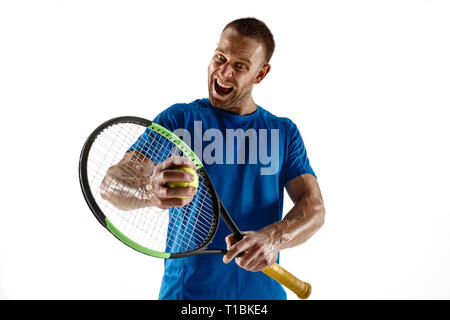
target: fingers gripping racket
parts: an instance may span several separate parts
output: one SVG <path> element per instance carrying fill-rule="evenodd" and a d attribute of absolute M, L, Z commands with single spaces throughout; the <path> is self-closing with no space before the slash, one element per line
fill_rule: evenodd
<path fill-rule="evenodd" d="M 117 238 L 130 247 L 142 253 L 159 258 L 179 258 L 201 254 L 226 254 L 226 249 L 208 249 L 208 244 L 213 240 L 221 217 L 238 241 L 244 237 L 231 218 L 215 190 L 205 169 L 195 153 L 179 138 L 170 131 L 151 121 L 135 117 L 118 117 L 105 122 L 92 132 L 83 146 L 79 164 L 79 175 L 82 191 L 89 207 L 99 222 Z M 122 165 L 122 169 L 127 171 L 129 177 L 136 180 L 142 177 L 134 176 L 145 159 L 149 159 L 156 165 L 172 156 L 183 156 L 189 158 L 197 167 L 198 183 L 197 192 L 190 203 L 182 207 L 173 207 L 165 211 L 157 207 L 136 205 L 135 210 L 123 210 L 116 207 L 103 196 L 106 189 L 125 199 L 138 199 L 140 193 L 145 193 L 145 184 L 137 188 L 132 188 L 125 182 L 104 181 L 109 168 L 119 163 L 127 152 L 132 150 L 146 156 L 134 158 L 127 163 Z M 306 299 L 311 293 L 311 287 L 308 283 L 301 281 L 277 264 L 261 270 L 266 274 L 294 292 L 302 299 Z"/>

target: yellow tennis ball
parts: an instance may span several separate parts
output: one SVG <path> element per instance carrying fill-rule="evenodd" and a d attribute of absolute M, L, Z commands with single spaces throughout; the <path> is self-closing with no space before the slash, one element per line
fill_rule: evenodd
<path fill-rule="evenodd" d="M 187 167 L 178 167 L 180 168 L 175 168 L 175 170 L 180 170 L 191 173 L 194 177 L 194 180 L 190 182 L 179 182 L 175 181 L 169 182 L 167 183 L 168 187 L 172 188 L 185 187 L 193 187 L 198 188 L 199 181 L 198 180 L 198 176 L 195 170 L 191 168 Z"/>

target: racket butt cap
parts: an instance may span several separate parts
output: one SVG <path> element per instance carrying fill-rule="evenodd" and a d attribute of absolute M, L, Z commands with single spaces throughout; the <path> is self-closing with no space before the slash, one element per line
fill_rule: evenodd
<path fill-rule="evenodd" d="M 308 283 L 305 282 L 305 290 L 302 292 L 296 292 L 297 296 L 301 299 L 307 299 L 311 294 L 312 290 L 312 286 Z"/>
<path fill-rule="evenodd" d="M 283 268 L 276 263 L 262 270 L 265 274 L 277 281 L 289 289 L 297 295 L 301 299 L 306 299 L 310 296 L 312 289 L 310 284 L 306 282 L 300 280 Z"/>

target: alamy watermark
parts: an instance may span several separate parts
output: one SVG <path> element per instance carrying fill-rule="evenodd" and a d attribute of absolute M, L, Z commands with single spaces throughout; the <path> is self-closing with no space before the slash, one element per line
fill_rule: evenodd
<path fill-rule="evenodd" d="M 279 129 L 257 129 L 250 128 L 244 131 L 243 129 L 226 129 L 224 137 L 222 131 L 212 128 L 208 129 L 203 132 L 202 121 L 194 121 L 194 137 L 192 137 L 190 132 L 185 129 L 178 129 L 173 132 L 179 137 L 195 152 L 202 162 L 209 165 L 214 164 L 248 164 L 261 165 L 260 172 L 261 175 L 272 175 L 277 173 L 279 169 Z M 203 142 L 209 142 L 203 149 Z"/>

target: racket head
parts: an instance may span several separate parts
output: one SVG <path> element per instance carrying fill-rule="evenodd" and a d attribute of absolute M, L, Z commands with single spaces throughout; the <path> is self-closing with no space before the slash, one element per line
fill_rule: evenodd
<path fill-rule="evenodd" d="M 219 200 L 208 175 L 201 162 L 192 150 L 181 139 L 165 128 L 151 121 L 137 117 L 125 116 L 111 119 L 103 123 L 92 132 L 87 139 L 82 149 L 79 162 L 79 178 L 83 195 L 89 207 L 96 218 L 102 225 L 118 239 L 130 247 L 142 253 L 159 258 L 180 258 L 205 252 L 208 244 L 212 241 L 217 230 L 219 221 Z M 149 158 L 156 165 L 171 156 L 175 155 L 189 158 L 196 165 L 199 182 L 199 186 L 196 194 L 190 203 L 182 207 L 174 207 L 166 210 L 155 207 L 146 207 L 133 210 L 123 210 L 115 207 L 101 195 L 102 188 L 118 188 L 116 192 L 131 192 L 123 185 L 106 185 L 103 181 L 108 169 L 119 162 L 126 153 L 133 151 L 138 151 L 143 155 L 142 159 Z M 129 166 L 135 168 L 139 163 L 134 162 Z M 132 192 L 144 192 L 144 190 L 133 190 Z"/>

